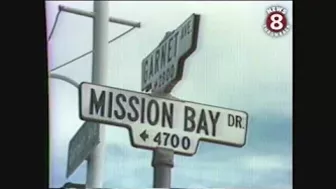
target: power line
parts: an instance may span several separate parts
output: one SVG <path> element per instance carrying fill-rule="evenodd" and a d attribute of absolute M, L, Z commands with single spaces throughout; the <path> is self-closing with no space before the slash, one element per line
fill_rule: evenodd
<path fill-rule="evenodd" d="M 53 25 L 53 26 L 48 38 L 48 42 L 49 42 L 53 34 L 56 27 L 56 25 L 58 21 L 59 16 L 61 12 L 61 10 L 59 9 L 54 22 Z"/>
<path fill-rule="evenodd" d="M 94 51 L 92 50 L 90 51 L 89 51 L 69 61 L 61 65 L 50 70 L 49 72 L 51 72 L 63 67 L 71 63 L 75 62 L 75 61 L 80 59 L 88 55 Z M 121 37 L 128 33 L 134 29 L 136 28 L 134 27 L 133 27 L 129 29 L 123 33 L 114 38 L 107 42 L 109 43 L 109 44 L 115 41 Z"/>

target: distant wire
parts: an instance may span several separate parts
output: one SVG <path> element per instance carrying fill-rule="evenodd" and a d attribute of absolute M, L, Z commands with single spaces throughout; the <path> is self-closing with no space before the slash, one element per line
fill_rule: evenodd
<path fill-rule="evenodd" d="M 93 50 L 89 51 L 69 61 L 61 65 L 50 70 L 49 72 L 51 72 L 63 67 L 71 63 L 75 62 L 75 61 L 80 59 L 93 52 Z M 133 27 L 129 29 L 123 33 L 114 38 L 107 42 L 109 43 L 109 44 L 115 41 L 121 37 L 128 33 L 134 29 L 136 28 L 134 27 Z"/>
<path fill-rule="evenodd" d="M 53 34 L 57 24 L 59 16 L 62 10 L 60 9 L 59 9 L 54 22 L 53 26 L 48 38 L 48 42 L 49 42 Z"/>

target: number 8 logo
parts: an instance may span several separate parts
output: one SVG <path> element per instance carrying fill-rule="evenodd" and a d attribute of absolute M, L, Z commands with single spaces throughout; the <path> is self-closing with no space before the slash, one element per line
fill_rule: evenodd
<path fill-rule="evenodd" d="M 281 32 L 279 31 L 284 30 L 287 25 L 287 21 L 286 16 L 279 12 L 274 12 L 270 14 L 269 14 L 266 19 L 266 25 L 267 29 L 268 29 L 273 32 Z"/>

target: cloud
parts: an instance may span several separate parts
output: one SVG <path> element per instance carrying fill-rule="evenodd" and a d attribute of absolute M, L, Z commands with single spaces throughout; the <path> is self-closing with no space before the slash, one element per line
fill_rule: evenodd
<path fill-rule="evenodd" d="M 286 157 L 282 157 L 277 155 L 269 155 L 267 156 L 245 156 L 245 157 L 241 159 L 243 166 L 244 166 L 257 171 L 266 171 L 285 170 L 291 170 L 291 164 L 287 159 Z M 286 160 L 288 161 L 284 161 L 285 160 Z"/>
<path fill-rule="evenodd" d="M 235 155 L 229 153 L 223 149 L 201 157 L 196 156 L 191 159 L 180 157 L 176 158 L 176 168 L 174 168 L 174 172 L 173 179 L 177 187 L 186 187 L 191 183 L 196 183 L 213 188 L 220 187 L 249 188 L 253 186 L 259 187 L 272 188 L 277 184 L 287 185 L 290 186 L 291 184 L 290 180 L 285 178 L 291 178 L 291 159 L 288 155 L 274 154 L 269 154 L 264 156 L 245 153 L 247 155 Z M 272 182 L 268 183 L 271 178 Z"/>

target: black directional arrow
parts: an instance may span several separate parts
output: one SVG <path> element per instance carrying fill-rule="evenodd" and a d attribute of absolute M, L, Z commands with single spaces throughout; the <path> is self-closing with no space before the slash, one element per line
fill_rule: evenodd
<path fill-rule="evenodd" d="M 140 135 L 141 139 L 142 138 L 145 142 L 148 137 L 149 139 L 149 136 L 146 132 L 146 130 L 144 130 Z"/>

